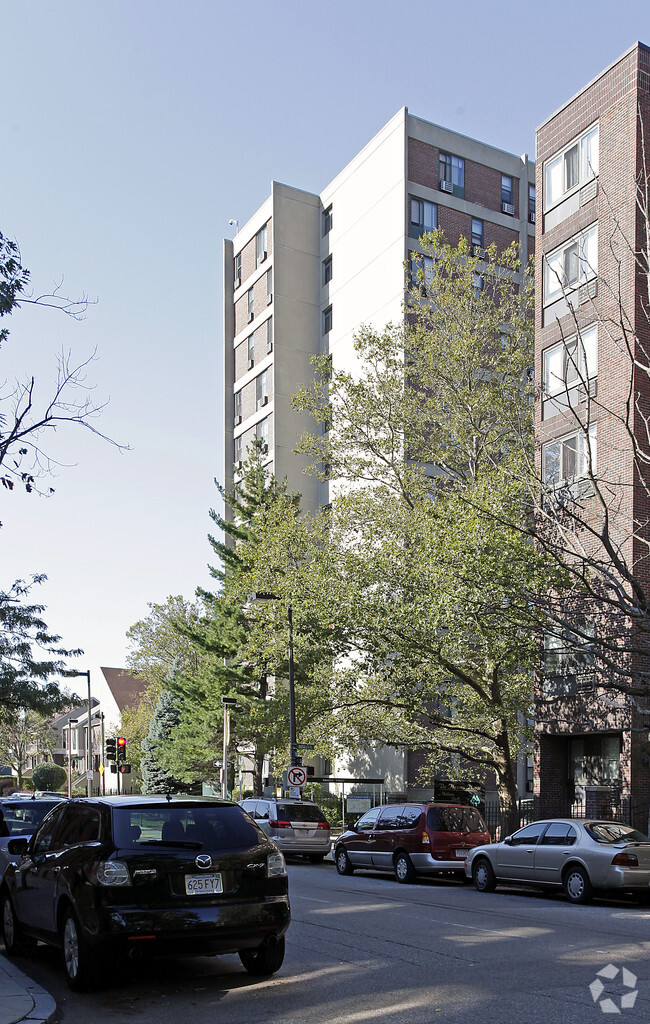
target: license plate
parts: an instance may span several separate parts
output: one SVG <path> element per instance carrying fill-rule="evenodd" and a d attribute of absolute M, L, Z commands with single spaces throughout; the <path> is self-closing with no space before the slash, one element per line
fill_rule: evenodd
<path fill-rule="evenodd" d="M 460 850 L 458 849 L 455 851 L 455 855 L 457 859 L 466 859 L 467 857 L 467 851 L 465 850 Z"/>
<path fill-rule="evenodd" d="M 297 835 L 302 836 L 308 836 L 311 834 L 311 830 L 307 829 L 294 829 L 294 833 Z"/>
<path fill-rule="evenodd" d="M 220 873 L 205 875 L 185 875 L 185 884 L 186 894 L 190 895 L 195 894 L 202 894 L 221 893 L 223 890 L 222 881 L 222 877 Z"/>

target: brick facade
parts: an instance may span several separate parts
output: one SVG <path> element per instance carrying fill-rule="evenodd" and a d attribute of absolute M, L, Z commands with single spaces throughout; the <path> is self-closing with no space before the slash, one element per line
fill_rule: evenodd
<path fill-rule="evenodd" d="M 552 308 L 544 305 L 544 260 L 539 258 L 536 269 L 536 380 L 543 381 L 544 350 L 598 321 L 598 377 L 594 397 L 566 411 L 544 416 L 539 402 L 536 424 L 541 459 L 542 444 L 576 429 L 576 419 L 597 424 L 597 477 L 605 482 L 616 508 L 617 538 L 628 564 L 633 564 L 646 587 L 650 582 L 650 569 L 640 540 L 632 541 L 635 524 L 650 522 L 650 500 L 635 475 L 632 445 L 620 420 L 629 396 L 632 367 L 620 326 L 619 298 L 646 361 L 650 342 L 647 319 L 641 307 L 641 281 L 635 265 L 633 246 L 645 245 L 636 203 L 636 180 L 642 169 L 642 132 L 638 121 L 640 112 L 646 139 L 650 139 L 650 54 L 644 46 L 637 45 L 544 124 L 537 132 L 537 251 L 548 255 L 596 223 L 598 231 L 598 275 L 590 291 L 573 292 L 573 312 L 563 299 Z M 624 711 L 608 712 L 596 692 L 548 701 L 538 700 L 536 714 L 535 793 L 539 815 L 563 813 L 573 799 L 569 765 L 570 737 L 595 735 L 620 737 L 619 782 L 611 786 L 613 811 L 628 817 L 637 828 L 647 831 L 650 805 L 649 720 L 630 705 Z M 597 122 L 599 129 L 599 171 L 596 189 L 569 192 L 550 209 L 544 210 L 544 170 L 546 161 L 564 150 Z M 650 408 L 650 382 L 647 374 L 636 374 L 633 387 L 645 415 Z M 635 671 L 634 644 L 621 633 L 621 667 Z M 637 413 L 633 426 L 648 451 L 644 420 Z M 598 630 L 615 627 L 600 620 Z"/>

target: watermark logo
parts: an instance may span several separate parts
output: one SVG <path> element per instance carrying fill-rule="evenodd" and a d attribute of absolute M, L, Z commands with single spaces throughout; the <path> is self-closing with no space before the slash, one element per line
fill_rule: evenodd
<path fill-rule="evenodd" d="M 637 976 L 625 967 L 619 968 L 612 964 L 608 965 L 598 972 L 596 978 L 589 987 L 594 1003 L 598 1004 L 603 1013 L 612 1014 L 620 1014 L 623 1010 L 633 1008 L 638 994 L 637 986 Z M 609 983 L 606 988 L 605 982 Z"/>

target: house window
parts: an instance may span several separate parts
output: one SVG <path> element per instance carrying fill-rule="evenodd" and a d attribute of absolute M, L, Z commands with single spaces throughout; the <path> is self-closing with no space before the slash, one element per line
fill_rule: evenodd
<path fill-rule="evenodd" d="M 502 212 L 506 213 L 510 215 L 514 215 L 513 188 L 513 178 L 509 175 L 501 174 L 501 204 Z"/>
<path fill-rule="evenodd" d="M 327 235 L 332 229 L 332 207 L 331 204 L 328 208 L 323 211 L 322 216 L 322 233 L 323 237 Z"/>
<path fill-rule="evenodd" d="M 578 430 L 543 445 L 543 478 L 546 485 L 550 487 L 566 484 L 587 476 L 589 472 L 596 473 L 596 425 L 592 424 L 587 430 Z"/>
<path fill-rule="evenodd" d="M 437 205 L 431 202 L 413 197 L 409 197 L 409 231 L 410 237 L 416 238 L 420 238 L 424 233 L 433 231 L 437 226 Z"/>
<path fill-rule="evenodd" d="M 266 274 L 266 304 L 268 305 L 272 302 L 273 294 L 273 271 L 271 267 Z"/>
<path fill-rule="evenodd" d="M 544 304 L 546 305 L 559 299 L 565 290 L 570 290 L 590 279 L 596 277 L 598 270 L 598 226 L 595 224 L 575 238 L 568 241 L 563 246 L 546 256 L 544 260 Z"/>
<path fill-rule="evenodd" d="M 427 290 L 430 286 L 433 280 L 434 272 L 434 261 L 433 257 L 413 252 L 410 255 L 410 289 L 418 292 L 425 298 L 427 294 Z"/>
<path fill-rule="evenodd" d="M 597 379 L 598 367 L 597 326 L 594 325 L 582 331 L 580 335 L 569 339 L 564 339 L 559 343 L 545 350 L 543 356 L 544 416 L 548 415 L 549 411 L 556 412 L 571 406 L 584 398 L 589 388 L 589 382 Z"/>
<path fill-rule="evenodd" d="M 328 334 L 332 329 L 332 306 L 329 307 L 323 311 L 322 320 L 322 331 L 323 335 Z"/>
<path fill-rule="evenodd" d="M 262 451 L 265 455 L 268 451 L 268 416 L 256 423 L 256 439 L 262 447 Z"/>
<path fill-rule="evenodd" d="M 250 335 L 247 340 L 247 352 L 248 368 L 250 368 L 254 365 L 255 357 L 255 352 L 254 335 Z"/>
<path fill-rule="evenodd" d="M 256 235 L 256 266 L 259 266 L 267 257 L 267 225 L 264 225 Z"/>
<path fill-rule="evenodd" d="M 234 418 L 235 426 L 242 422 L 242 394 L 241 389 L 235 393 L 234 400 Z"/>
<path fill-rule="evenodd" d="M 476 218 L 472 218 L 471 223 L 471 244 L 474 249 L 478 247 L 481 251 L 484 245 L 484 224 L 482 220 Z M 477 253 L 477 255 L 482 255 L 482 252 L 481 253 Z"/>
<path fill-rule="evenodd" d="M 240 251 L 234 258 L 234 289 L 238 288 L 241 284 L 242 264 L 242 257 Z"/>
<path fill-rule="evenodd" d="M 528 190 L 528 219 L 530 223 L 535 223 L 536 211 L 536 189 L 535 185 L 529 183 Z"/>
<path fill-rule="evenodd" d="M 256 408 L 258 410 L 267 405 L 269 400 L 268 393 L 268 369 L 265 369 L 256 379 Z"/>
<path fill-rule="evenodd" d="M 273 349 L 273 318 L 270 316 L 266 323 L 266 350 L 269 354 Z"/>
<path fill-rule="evenodd" d="M 594 666 L 594 657 L 593 642 L 595 634 L 594 622 L 579 618 L 572 629 L 566 624 L 559 624 L 544 634 L 544 675 L 573 675 L 580 672 L 592 671 Z"/>
<path fill-rule="evenodd" d="M 253 289 L 252 287 L 248 289 L 247 296 L 247 310 L 248 322 L 252 321 L 254 317 L 254 300 Z"/>
<path fill-rule="evenodd" d="M 550 160 L 544 166 L 544 208 L 548 209 L 560 201 L 569 193 L 599 175 L 599 127 L 595 125 Z"/>
<path fill-rule="evenodd" d="M 238 468 L 240 468 L 243 461 L 243 442 L 242 435 L 235 438 L 234 445 L 235 458 L 234 460 Z"/>
<path fill-rule="evenodd" d="M 332 279 L 332 257 L 330 254 L 323 262 L 323 285 L 328 284 Z"/>
<path fill-rule="evenodd" d="M 439 186 L 442 191 L 450 192 L 460 198 L 464 198 L 464 175 L 465 167 L 463 158 L 440 152 L 439 155 Z"/>

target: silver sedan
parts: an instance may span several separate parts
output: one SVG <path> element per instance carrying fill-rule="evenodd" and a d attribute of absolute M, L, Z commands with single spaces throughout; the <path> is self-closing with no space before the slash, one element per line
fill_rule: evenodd
<path fill-rule="evenodd" d="M 527 825 L 499 843 L 477 847 L 469 852 L 465 866 L 466 875 L 480 892 L 491 892 L 500 883 L 562 888 L 568 900 L 573 903 L 586 903 L 592 898 L 594 890 L 632 891 L 640 895 L 650 893 L 650 841 L 646 835 L 622 823 L 609 821 L 584 819 L 545 819 Z"/>

